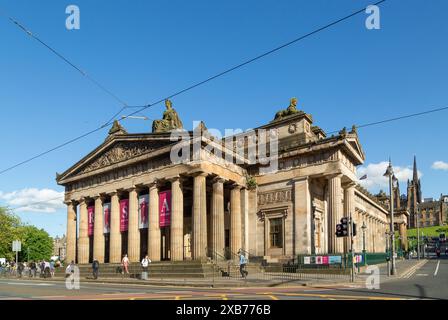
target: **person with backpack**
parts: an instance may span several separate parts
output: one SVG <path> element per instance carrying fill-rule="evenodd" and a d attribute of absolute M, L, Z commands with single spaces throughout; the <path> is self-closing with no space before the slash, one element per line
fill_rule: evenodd
<path fill-rule="evenodd" d="M 241 251 L 240 254 L 239 260 L 240 268 L 240 272 L 242 276 L 242 278 L 246 278 L 248 274 L 248 271 L 246 271 L 247 260 L 245 256 Z"/>
<path fill-rule="evenodd" d="M 141 279 L 143 280 L 147 280 L 148 278 L 148 272 L 149 264 L 152 262 L 147 255 L 143 258 L 143 259 L 141 263 L 143 269 Z"/>
<path fill-rule="evenodd" d="M 99 261 L 96 259 L 94 259 L 92 264 L 93 276 L 93 277 L 95 280 L 98 279 L 99 269 Z"/>

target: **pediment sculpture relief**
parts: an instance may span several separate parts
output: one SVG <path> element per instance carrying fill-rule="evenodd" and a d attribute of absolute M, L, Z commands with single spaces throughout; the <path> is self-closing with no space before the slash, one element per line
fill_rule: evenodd
<path fill-rule="evenodd" d="M 82 169 L 80 173 L 86 173 L 124 161 L 125 161 L 149 152 L 163 145 L 160 143 L 153 143 L 150 145 L 139 142 L 121 142 L 116 145 L 111 149 L 107 151 L 96 159 L 91 163 L 83 169 Z"/>

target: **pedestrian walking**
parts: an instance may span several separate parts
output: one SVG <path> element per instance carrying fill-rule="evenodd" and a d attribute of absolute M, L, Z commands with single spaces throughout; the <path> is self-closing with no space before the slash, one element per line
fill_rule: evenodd
<path fill-rule="evenodd" d="M 17 276 L 20 278 L 22 278 L 22 274 L 23 274 L 24 267 L 23 263 L 18 263 L 17 270 Z"/>
<path fill-rule="evenodd" d="M 94 259 L 92 263 L 93 277 L 95 280 L 98 279 L 99 271 L 99 261 L 96 259 Z"/>
<path fill-rule="evenodd" d="M 127 255 L 128 254 L 125 254 L 122 260 L 122 264 L 123 272 L 124 275 L 129 274 L 129 259 Z"/>
<path fill-rule="evenodd" d="M 148 278 L 148 272 L 149 264 L 152 262 L 147 255 L 146 255 L 141 262 L 142 268 L 143 269 L 142 274 L 142 280 L 147 280 Z"/>
<path fill-rule="evenodd" d="M 53 260 L 49 263 L 50 267 L 50 271 L 51 277 L 54 277 L 55 271 L 55 262 Z"/>
<path fill-rule="evenodd" d="M 248 271 L 246 270 L 247 260 L 245 256 L 241 251 L 240 253 L 239 262 L 240 268 L 240 272 L 242 276 L 242 278 L 246 278 L 248 274 Z"/>

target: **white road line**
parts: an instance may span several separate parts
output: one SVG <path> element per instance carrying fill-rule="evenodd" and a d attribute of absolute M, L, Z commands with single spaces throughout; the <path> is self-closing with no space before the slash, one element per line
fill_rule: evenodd
<path fill-rule="evenodd" d="M 54 284 L 40 283 L 26 283 L 10 282 L 5 283 L 9 285 L 20 286 L 54 286 Z"/>
<path fill-rule="evenodd" d="M 434 274 L 435 277 L 437 275 L 439 268 L 440 262 L 439 260 Z"/>

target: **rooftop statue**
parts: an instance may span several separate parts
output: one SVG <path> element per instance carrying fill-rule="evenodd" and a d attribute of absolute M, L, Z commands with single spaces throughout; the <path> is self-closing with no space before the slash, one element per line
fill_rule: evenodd
<path fill-rule="evenodd" d="M 293 98 L 290 100 L 290 104 L 288 108 L 284 110 L 282 110 L 276 113 L 274 121 L 275 120 L 279 120 L 284 118 L 288 116 L 296 114 L 300 112 L 301 111 L 297 110 L 297 98 Z"/>
<path fill-rule="evenodd" d="M 172 107 L 172 102 L 169 100 L 165 100 L 166 111 L 163 114 L 163 119 L 161 120 L 156 120 L 153 122 L 152 131 L 154 133 L 159 133 L 168 132 L 177 129 L 182 129 L 183 127 L 182 121 L 180 119 L 177 113 Z"/>

